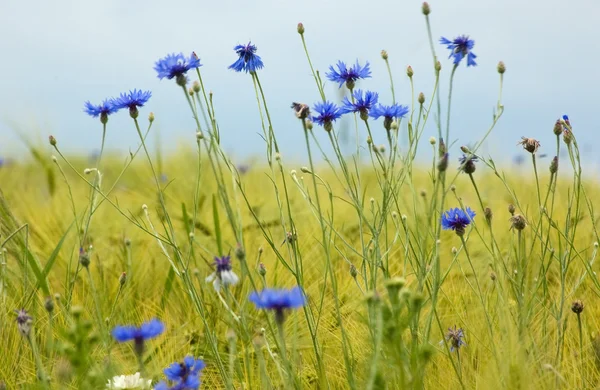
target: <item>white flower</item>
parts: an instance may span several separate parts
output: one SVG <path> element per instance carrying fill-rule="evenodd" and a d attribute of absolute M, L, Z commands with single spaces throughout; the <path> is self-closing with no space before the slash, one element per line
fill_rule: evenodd
<path fill-rule="evenodd" d="M 150 389 L 152 380 L 147 380 L 140 377 L 140 373 L 137 372 L 133 375 L 122 375 L 113 377 L 112 380 L 108 380 L 107 384 L 106 389 Z"/>
<path fill-rule="evenodd" d="M 214 272 L 206 278 L 206 282 L 212 282 L 215 290 L 219 292 L 222 285 L 225 286 L 235 285 L 239 282 L 239 278 L 234 272 L 230 270 L 225 270 L 227 271 Z"/>

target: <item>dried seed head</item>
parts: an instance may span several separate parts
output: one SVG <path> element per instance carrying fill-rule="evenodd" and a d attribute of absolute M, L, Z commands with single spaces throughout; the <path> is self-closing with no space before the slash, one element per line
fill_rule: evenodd
<path fill-rule="evenodd" d="M 435 145 L 437 141 L 436 142 L 436 138 L 432 136 L 432 137 L 429 138 L 429 142 L 431 145 Z"/>
<path fill-rule="evenodd" d="M 386 50 L 382 50 L 381 52 L 381 56 L 383 60 L 387 60 L 388 58 L 388 52 Z"/>
<path fill-rule="evenodd" d="M 540 142 L 532 138 L 522 137 L 521 136 L 521 141 L 516 144 L 518 145 L 522 145 L 525 150 L 533 154 L 535 154 L 540 146 Z"/>
<path fill-rule="evenodd" d="M 351 277 L 355 279 L 357 277 L 358 273 L 357 268 L 353 265 L 355 264 L 351 264 L 349 270 Z"/>
<path fill-rule="evenodd" d="M 514 216 L 516 209 L 514 204 L 509 204 L 508 206 L 508 210 L 511 215 Z"/>
<path fill-rule="evenodd" d="M 582 313 L 584 309 L 584 305 L 582 301 L 581 300 L 577 300 L 572 303 L 571 309 L 574 313 L 579 315 L 580 314 Z"/>
<path fill-rule="evenodd" d="M 526 228 L 527 222 L 525 218 L 522 215 L 518 214 L 514 214 L 510 219 L 511 225 L 511 229 L 514 229 L 520 231 Z"/>
<path fill-rule="evenodd" d="M 310 109 L 308 105 L 303 103 L 300 103 L 294 102 L 291 104 L 291 108 L 293 108 L 298 119 L 305 119 L 309 117 L 310 113 Z"/>

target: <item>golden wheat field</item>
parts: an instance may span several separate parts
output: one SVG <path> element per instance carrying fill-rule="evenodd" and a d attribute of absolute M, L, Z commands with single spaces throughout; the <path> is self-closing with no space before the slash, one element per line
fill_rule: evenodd
<path fill-rule="evenodd" d="M 596 276 L 597 216 L 592 214 L 600 194 L 596 181 L 576 182 L 567 161 L 561 167 L 562 175 L 546 174 L 548 161 L 538 160 L 539 187 L 547 208 L 539 210 L 534 169 L 497 168 L 497 173 L 481 165 L 474 176 L 482 203 L 494 213 L 489 226 L 469 176 L 449 170 L 448 177 L 457 179 L 445 194 L 447 207 L 471 207 L 477 214 L 462 239 L 455 232 L 443 230 L 436 244 L 435 222 L 441 215 L 431 214 L 436 169 L 416 168 L 397 182 L 388 217 L 378 231 L 380 280 L 370 289 L 374 240 L 367 225 L 378 220 L 384 202 L 374 167 L 365 164 L 360 173 L 365 220 L 361 224 L 337 171 L 322 162 L 313 172 L 281 159 L 232 174 L 224 164 L 217 171 L 190 149 L 161 159 L 161 187 L 169 219 L 167 224 L 150 168 L 141 159 L 132 165 L 112 188 L 124 165 L 121 157 L 106 155 L 103 160 L 102 189 L 110 202 L 99 196 L 84 244 L 90 266 L 80 268 L 80 244 L 92 194 L 84 170 L 90 163 L 82 158 L 6 165 L 0 169 L 1 285 L 0 378 L 6 388 L 103 388 L 109 376 L 139 372 L 132 346 L 114 342 L 107 333 L 118 324 L 137 324 L 158 317 L 167 329 L 162 335 L 146 343 L 143 375 L 156 383 L 163 368 L 187 355 L 203 358 L 206 367 L 202 373 L 202 388 L 406 388 L 594 388 L 600 379 L 600 346 L 597 302 L 600 285 Z M 310 315 L 301 309 L 285 313 L 286 365 L 270 314 L 255 309 L 246 297 L 257 288 L 302 286 Z M 229 254 L 241 281 L 220 294 L 205 280 L 213 271 L 213 256 Z M 18 328 L 13 311 L 25 307 L 29 312 L 37 356 Z M 434 253 L 438 253 L 442 280 L 435 312 L 431 306 L 435 272 Z M 456 326 L 464 331 L 463 345 L 451 350 L 445 342 L 449 328 Z M 319 204 L 327 223 L 326 246 L 315 203 L 312 176 L 318 177 Z M 523 231 L 511 227 L 510 203 L 528 221 Z M 225 207 L 214 174 L 222 176 L 230 208 Z M 47 384 L 36 384 L 36 358 L 43 368 Z M 175 260 L 173 241 L 184 256 L 182 264 L 171 265 Z M 582 300 L 585 308 L 579 315 L 571 311 L 574 300 Z M 403 308 L 394 315 L 394 291 Z M 285 238 L 292 220 L 295 230 L 292 240 Z M 215 361 L 222 360 L 226 379 Z M 152 233 L 169 240 L 160 244 Z"/>

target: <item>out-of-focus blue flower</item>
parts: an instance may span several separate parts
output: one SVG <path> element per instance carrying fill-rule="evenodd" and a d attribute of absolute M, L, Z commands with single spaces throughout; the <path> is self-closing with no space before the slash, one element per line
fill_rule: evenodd
<path fill-rule="evenodd" d="M 165 381 L 161 382 L 155 386 L 154 390 L 175 390 L 198 389 L 201 383 L 200 380 L 201 370 L 203 370 L 205 366 L 204 362 L 191 356 L 186 356 L 182 362 L 177 362 L 173 363 L 163 371 L 166 377 L 169 381 L 174 382 L 172 386 L 169 386 Z"/>
<path fill-rule="evenodd" d="M 460 208 L 454 208 L 447 211 L 442 215 L 441 222 L 442 228 L 445 230 L 453 230 L 459 235 L 463 235 L 466 227 L 471 223 L 476 215 L 474 211 L 467 207 L 464 211 Z"/>
<path fill-rule="evenodd" d="M 242 175 L 246 174 L 250 169 L 250 165 L 248 164 L 240 164 L 236 167 L 238 171 L 241 175 Z"/>
<path fill-rule="evenodd" d="M 341 117 L 342 115 L 341 109 L 331 102 L 327 101 L 316 103 L 313 108 L 314 112 L 320 114 L 312 117 L 312 121 L 324 127 L 327 131 L 331 131 L 331 124 Z"/>
<path fill-rule="evenodd" d="M 137 327 L 132 325 L 120 326 L 116 326 L 112 331 L 112 335 L 115 340 L 119 342 L 126 342 L 132 340 L 134 341 L 135 350 L 138 355 L 142 354 L 144 350 L 144 342 L 149 339 L 156 337 L 163 333 L 165 328 L 163 323 L 157 319 L 153 319 Z"/>
<path fill-rule="evenodd" d="M 191 356 L 186 356 L 182 362 L 175 362 L 173 363 L 163 371 L 168 380 L 175 381 L 180 380 L 190 375 L 198 375 L 201 370 L 205 368 L 205 364 L 201 359 L 196 359 Z"/>
<path fill-rule="evenodd" d="M 353 92 L 354 102 L 350 101 L 349 97 L 344 97 L 343 101 L 343 105 L 341 109 L 343 114 L 348 113 L 357 112 L 361 114 L 361 119 L 366 120 L 368 117 L 369 111 L 377 104 L 378 100 L 378 93 L 370 91 L 364 92 L 360 89 Z"/>
<path fill-rule="evenodd" d="M 188 58 L 182 53 L 177 54 L 173 53 L 174 54 L 169 54 L 163 58 L 159 59 L 155 64 L 154 68 L 157 72 L 157 76 L 160 80 L 164 78 L 171 79 L 185 75 L 187 71 L 201 67 L 200 59 L 193 52 Z"/>
<path fill-rule="evenodd" d="M 462 328 L 457 329 L 455 325 L 453 328 L 448 328 L 448 331 L 446 335 L 446 340 L 450 342 L 450 351 L 453 352 L 461 347 L 466 344 L 464 341 L 464 333 Z"/>
<path fill-rule="evenodd" d="M 360 79 L 371 78 L 370 64 L 367 61 L 364 67 L 362 67 L 357 60 L 355 64 L 348 68 L 344 62 L 340 61 L 336 64 L 337 70 L 331 64 L 329 68 L 330 71 L 326 73 L 326 77 L 331 81 L 339 83 L 340 89 L 345 82 L 349 89 L 353 89 L 356 81 Z"/>
<path fill-rule="evenodd" d="M 117 109 L 126 108 L 133 109 L 144 106 L 150 98 L 152 94 L 151 91 L 144 91 L 135 89 L 126 93 L 121 93 L 118 98 L 113 99 L 113 104 Z"/>
<path fill-rule="evenodd" d="M 112 99 L 105 99 L 101 104 L 97 105 L 93 105 L 91 102 L 87 101 L 84 104 L 84 112 L 93 117 L 107 116 L 116 112 L 121 107 L 117 107 Z"/>
<path fill-rule="evenodd" d="M 440 37 L 440 43 L 447 46 L 447 47 L 451 52 L 448 58 L 454 58 L 453 62 L 456 66 L 461 62 L 463 58 L 467 57 L 467 66 L 476 66 L 475 58 L 477 57 L 471 50 L 473 49 L 475 42 L 466 35 L 461 35 L 454 39 L 455 40 L 450 40 L 444 37 Z"/>
<path fill-rule="evenodd" d="M 260 57 L 261 56 L 256 55 L 257 47 L 250 42 L 246 45 L 238 45 L 234 47 L 235 52 L 236 52 L 240 58 L 227 68 L 240 72 L 243 71 L 253 73 L 259 69 L 263 69 L 264 65 Z"/>
<path fill-rule="evenodd" d="M 409 111 L 408 106 L 401 105 L 396 103 L 390 106 L 387 106 L 380 104 L 375 105 L 369 112 L 369 116 L 374 119 L 378 119 L 379 117 L 383 117 L 388 120 L 392 120 L 396 118 L 401 118 L 405 116 Z"/>
<path fill-rule="evenodd" d="M 183 380 L 177 382 L 171 386 L 170 386 L 164 381 L 157 384 L 154 388 L 154 390 L 194 390 L 199 388 L 201 383 L 199 377 L 194 375 L 191 375 Z"/>
<path fill-rule="evenodd" d="M 283 322 L 284 318 L 284 310 L 298 308 L 304 306 L 306 302 L 305 296 L 300 288 L 297 286 L 289 290 L 285 289 L 272 289 L 266 288 L 259 292 L 250 293 L 249 300 L 254 303 L 257 308 L 275 311 L 276 317 L 276 321 Z"/>

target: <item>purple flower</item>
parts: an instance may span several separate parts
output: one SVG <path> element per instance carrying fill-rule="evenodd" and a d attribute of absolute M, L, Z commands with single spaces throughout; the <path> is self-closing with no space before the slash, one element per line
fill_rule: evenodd
<path fill-rule="evenodd" d="M 218 293 L 222 285 L 225 286 L 234 285 L 239 282 L 239 277 L 232 271 L 232 267 L 231 260 L 230 256 L 224 256 L 220 257 L 214 257 L 214 263 L 216 270 L 211 275 L 206 278 L 206 282 L 213 282 L 213 286 Z"/>

